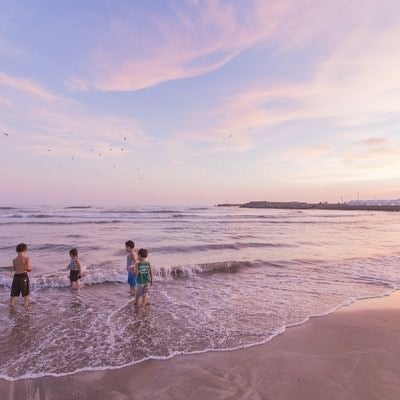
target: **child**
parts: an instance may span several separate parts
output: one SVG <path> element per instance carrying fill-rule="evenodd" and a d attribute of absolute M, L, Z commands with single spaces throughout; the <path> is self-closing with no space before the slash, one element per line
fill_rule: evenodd
<path fill-rule="evenodd" d="M 70 262 L 67 267 L 70 271 L 70 278 L 71 288 L 73 289 L 77 289 L 82 286 L 80 285 L 81 271 L 81 265 L 78 256 L 78 251 L 75 247 L 69 251 L 69 254 L 71 258 Z"/>
<path fill-rule="evenodd" d="M 139 259 L 135 264 L 135 272 L 137 281 L 136 298 L 136 304 L 146 306 L 148 301 L 149 284 L 152 285 L 153 283 L 153 278 L 152 271 L 150 263 L 146 259 L 148 255 L 147 249 L 141 248 L 138 253 Z"/>
<path fill-rule="evenodd" d="M 125 246 L 127 253 L 127 265 L 128 279 L 128 283 L 130 287 L 130 292 L 131 296 L 135 296 L 135 291 L 137 282 L 136 281 L 136 277 L 134 273 L 134 265 L 137 261 L 137 255 L 135 249 L 135 244 L 132 240 L 128 240 L 125 244 Z"/>
<path fill-rule="evenodd" d="M 24 299 L 24 306 L 29 306 L 29 296 L 30 292 L 28 272 L 32 270 L 29 259 L 26 254 L 28 249 L 26 243 L 21 243 L 16 246 L 17 257 L 13 259 L 13 267 L 15 272 L 12 283 L 10 299 L 10 305 L 14 306 L 16 303 L 16 299 L 19 295 L 21 293 Z"/>

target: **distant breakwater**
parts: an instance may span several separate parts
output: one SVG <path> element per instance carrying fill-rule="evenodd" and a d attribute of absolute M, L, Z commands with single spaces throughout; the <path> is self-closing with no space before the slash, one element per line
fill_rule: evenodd
<path fill-rule="evenodd" d="M 400 211 L 400 205 L 365 205 L 342 203 L 317 203 L 295 202 L 279 202 L 257 201 L 252 201 L 244 204 L 230 204 L 228 203 L 216 205 L 219 207 L 233 207 L 248 208 L 271 209 L 285 209 L 306 210 L 310 209 L 327 210 L 339 210 L 362 211 L 392 211 L 396 212 Z"/>

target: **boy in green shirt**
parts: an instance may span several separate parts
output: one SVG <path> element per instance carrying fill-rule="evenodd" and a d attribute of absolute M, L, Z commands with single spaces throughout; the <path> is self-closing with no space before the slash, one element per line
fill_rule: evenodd
<path fill-rule="evenodd" d="M 140 305 L 146 306 L 148 301 L 149 284 L 151 287 L 153 282 L 153 277 L 150 262 L 147 261 L 148 252 L 147 249 L 141 248 L 138 253 L 139 260 L 135 264 L 134 270 L 135 272 L 137 282 L 136 293 L 136 303 L 139 307 Z"/>

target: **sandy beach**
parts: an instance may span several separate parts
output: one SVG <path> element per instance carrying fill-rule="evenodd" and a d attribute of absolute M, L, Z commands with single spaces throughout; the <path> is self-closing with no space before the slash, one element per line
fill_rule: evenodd
<path fill-rule="evenodd" d="M 57 378 L 47 377 L 31 380 L 21 380 L 13 382 L 0 381 L 1 399 L 25 400 L 32 399 L 119 399 L 282 399 L 310 400 L 317 399 L 363 399 L 396 400 L 400 398 L 400 365 L 398 361 L 400 354 L 400 292 L 395 292 L 389 297 L 360 301 L 327 316 L 313 318 L 302 325 L 288 328 L 285 333 L 265 344 L 247 349 L 229 352 L 218 352 L 176 357 L 166 361 L 147 361 L 137 365 L 110 371 L 81 373 Z"/>

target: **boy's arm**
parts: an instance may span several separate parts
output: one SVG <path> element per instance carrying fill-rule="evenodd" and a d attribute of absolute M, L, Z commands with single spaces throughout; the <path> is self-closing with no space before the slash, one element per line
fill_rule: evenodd
<path fill-rule="evenodd" d="M 132 255 L 131 255 L 133 262 L 132 266 L 131 268 L 133 273 L 136 275 L 137 273 L 135 267 L 136 269 L 136 265 L 138 262 L 138 257 L 135 251 L 132 251 Z"/>
<path fill-rule="evenodd" d="M 32 270 L 32 266 L 31 266 L 29 257 L 26 257 L 25 262 L 25 269 L 27 272 L 31 272 Z"/>
<path fill-rule="evenodd" d="M 138 261 L 137 261 L 133 264 L 132 269 L 133 273 L 136 277 L 138 274 L 138 267 L 137 269 L 138 265 Z"/>

